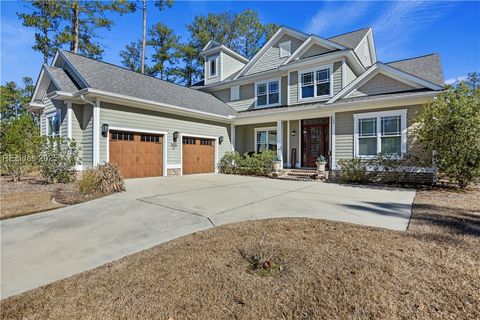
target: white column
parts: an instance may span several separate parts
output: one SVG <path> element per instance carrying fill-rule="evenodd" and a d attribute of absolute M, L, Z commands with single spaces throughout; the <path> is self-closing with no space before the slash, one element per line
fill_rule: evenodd
<path fill-rule="evenodd" d="M 230 138 L 231 142 L 231 151 L 235 151 L 235 132 L 236 128 L 235 125 L 231 124 L 230 126 L 231 136 Z"/>
<path fill-rule="evenodd" d="M 283 122 L 282 120 L 278 120 L 277 123 L 277 155 L 279 159 L 280 163 L 280 168 L 283 169 L 283 148 L 282 144 L 283 134 Z"/>
<path fill-rule="evenodd" d="M 302 128 L 302 121 L 300 118 L 298 121 L 298 146 L 297 155 L 298 163 L 297 167 L 300 168 L 302 164 L 301 165 L 302 159 L 302 137 L 303 133 Z"/>
<path fill-rule="evenodd" d="M 66 102 L 67 106 L 67 137 L 68 139 L 72 139 L 72 104 L 71 100 Z"/>
<path fill-rule="evenodd" d="M 335 120 L 335 113 L 334 113 L 331 118 L 331 161 L 332 161 L 330 170 L 336 170 L 336 164 L 335 145 L 335 125 L 336 127 Z"/>
<path fill-rule="evenodd" d="M 287 162 L 286 166 L 289 167 L 291 167 L 290 162 L 291 164 L 291 157 L 290 140 L 290 120 L 287 120 Z"/>
<path fill-rule="evenodd" d="M 95 166 L 99 164 L 100 160 L 100 102 L 99 98 L 96 98 L 94 107 L 93 108 L 93 166 Z"/>

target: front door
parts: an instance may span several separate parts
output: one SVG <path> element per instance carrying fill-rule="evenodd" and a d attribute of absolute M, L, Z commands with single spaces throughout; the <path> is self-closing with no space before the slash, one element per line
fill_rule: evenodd
<path fill-rule="evenodd" d="M 316 167 L 316 161 L 319 156 L 324 156 L 328 161 L 329 157 L 329 118 L 319 118 L 315 119 L 302 120 L 302 167 Z"/>

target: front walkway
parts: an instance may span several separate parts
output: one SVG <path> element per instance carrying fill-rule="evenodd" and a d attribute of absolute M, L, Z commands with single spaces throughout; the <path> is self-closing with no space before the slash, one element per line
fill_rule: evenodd
<path fill-rule="evenodd" d="M 334 220 L 399 230 L 405 230 L 408 224 L 415 191 L 411 190 L 303 182 L 293 182 L 251 177 L 216 175 L 198 175 L 179 177 L 138 179 L 127 181 L 127 192 L 57 210 L 1 221 L 1 298 L 7 297 L 101 265 L 105 263 L 190 233 L 199 231 L 218 225 L 248 220 L 281 217 L 304 217 Z"/>

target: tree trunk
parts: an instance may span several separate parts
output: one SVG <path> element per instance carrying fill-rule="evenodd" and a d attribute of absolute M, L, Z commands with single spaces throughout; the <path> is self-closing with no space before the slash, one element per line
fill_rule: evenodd
<path fill-rule="evenodd" d="M 72 33 L 73 38 L 71 42 L 70 49 L 71 52 L 76 53 L 78 52 L 79 42 L 79 5 L 78 0 L 74 0 L 72 8 Z"/>
<path fill-rule="evenodd" d="M 146 43 L 146 30 L 147 26 L 146 19 L 146 0 L 143 0 L 143 29 L 142 44 L 142 48 L 141 67 L 141 72 L 143 75 L 145 71 L 145 67 Z"/>

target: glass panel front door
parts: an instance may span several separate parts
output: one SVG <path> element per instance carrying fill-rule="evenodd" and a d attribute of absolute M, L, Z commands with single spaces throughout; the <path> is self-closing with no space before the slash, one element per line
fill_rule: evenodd
<path fill-rule="evenodd" d="M 328 162 L 329 156 L 328 154 L 329 150 L 329 123 L 328 118 L 321 118 L 316 121 L 310 120 L 302 121 L 302 166 L 307 167 L 316 167 L 316 161 L 319 156 L 324 156 Z"/>

